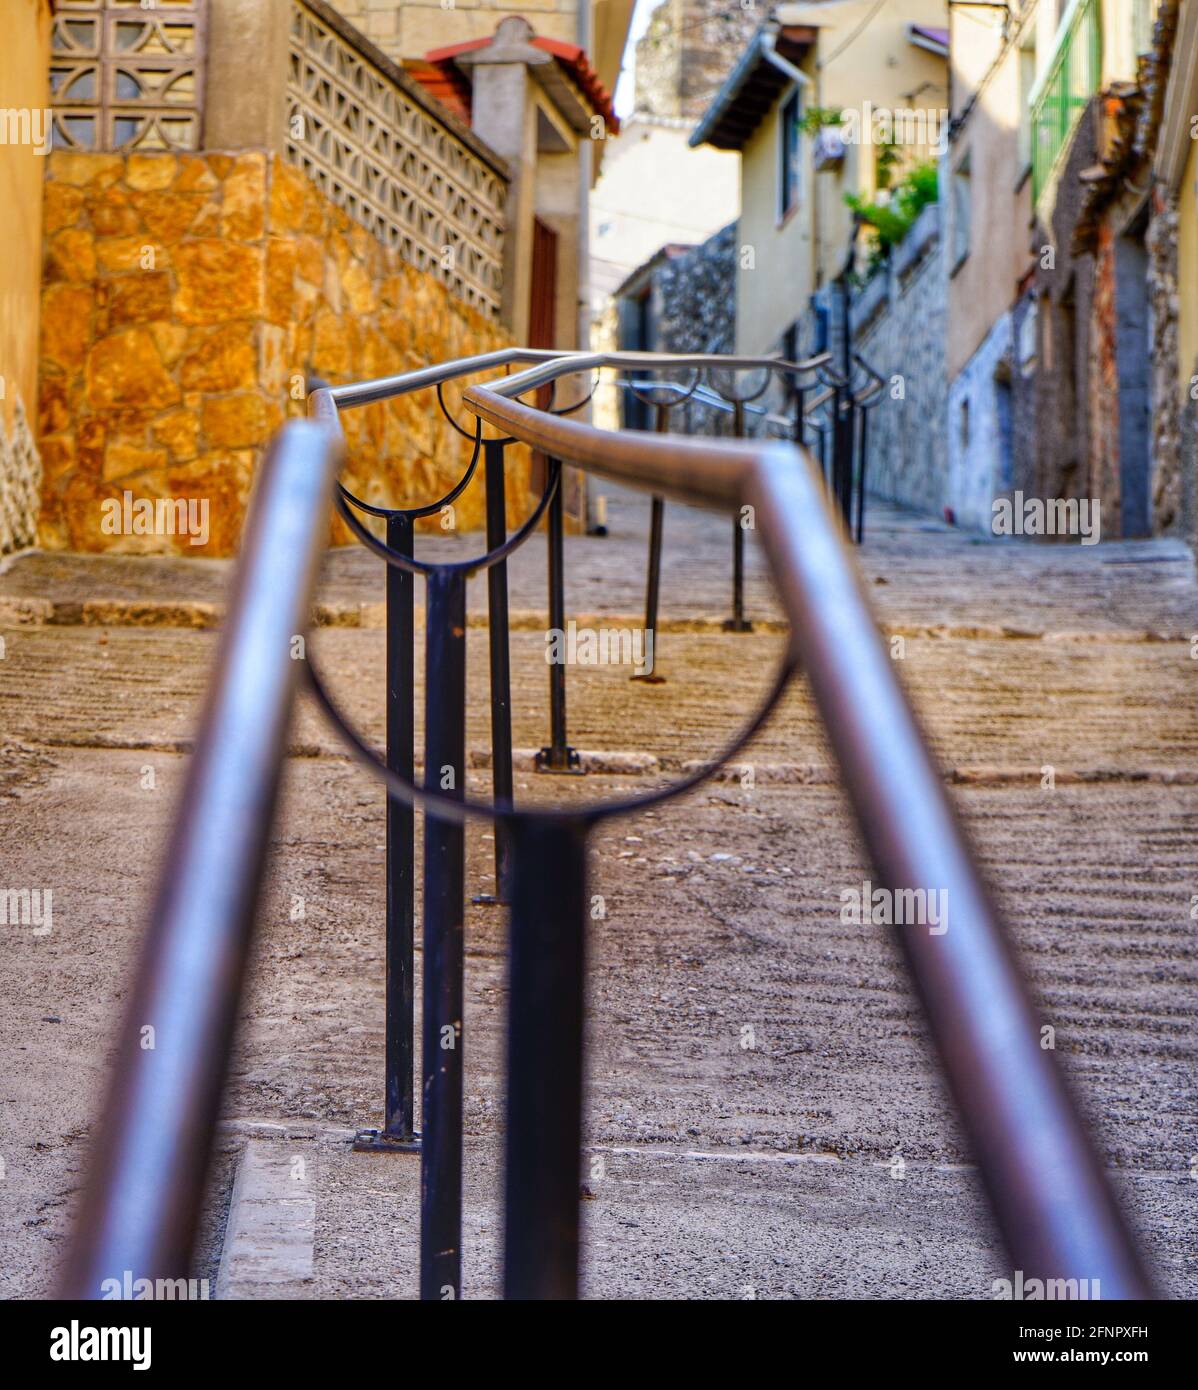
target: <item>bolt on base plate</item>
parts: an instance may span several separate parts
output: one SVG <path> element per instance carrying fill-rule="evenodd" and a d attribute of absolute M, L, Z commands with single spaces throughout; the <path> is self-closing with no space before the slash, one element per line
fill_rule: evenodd
<path fill-rule="evenodd" d="M 537 753 L 534 762 L 535 771 L 539 773 L 562 775 L 585 775 L 577 750 L 572 747 L 566 748 L 567 766 L 557 766 L 552 763 L 552 751 L 547 745 Z"/>
<path fill-rule="evenodd" d="M 356 1152 L 419 1153 L 421 1148 L 420 1134 L 415 1134 L 405 1137 L 393 1136 L 376 1129 L 363 1129 L 356 1133 L 351 1149 Z"/>

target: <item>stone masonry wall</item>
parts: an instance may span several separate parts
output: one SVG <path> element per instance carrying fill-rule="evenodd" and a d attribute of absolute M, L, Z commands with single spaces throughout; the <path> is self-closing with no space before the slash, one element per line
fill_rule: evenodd
<path fill-rule="evenodd" d="M 704 113 L 764 16 L 754 5 L 727 5 L 721 0 L 665 0 L 652 11 L 646 31 L 636 45 L 635 109 L 654 115 L 696 120 Z"/>
<path fill-rule="evenodd" d="M 12 428 L 6 428 L 4 416 L 0 411 L 0 555 L 31 546 L 35 541 L 41 476 L 40 461 L 21 398 L 14 393 Z"/>
<path fill-rule="evenodd" d="M 304 380 L 312 374 L 334 383 L 390 374 L 451 357 L 510 345 L 505 333 L 385 247 L 327 200 L 302 174 L 267 153 L 119 154 L 52 153 L 47 170 L 38 435 L 44 470 L 39 540 L 47 548 L 226 555 L 236 550 L 256 461 L 285 417 L 305 414 Z M 468 460 L 470 446 L 440 419 L 435 400 L 424 394 L 343 413 L 348 447 L 346 485 L 371 502 L 418 504 L 448 489 Z M 194 547 L 188 535 L 111 535 L 102 530 L 102 501 L 129 492 L 137 498 L 208 500 L 209 540 Z M 458 499 L 454 521 L 463 530 L 482 524 L 482 481 Z M 527 460 L 517 455 L 507 496 L 513 522 L 527 508 Z M 338 520 L 333 540 L 349 539 Z"/>
<path fill-rule="evenodd" d="M 716 233 L 705 242 L 662 264 L 657 272 L 661 295 L 659 326 L 660 343 L 662 351 L 681 352 L 733 351 L 735 342 L 734 322 L 737 224 L 733 222 Z"/>
<path fill-rule="evenodd" d="M 735 349 L 735 284 L 737 257 L 737 223 L 733 222 L 710 237 L 707 241 L 664 263 L 656 271 L 654 288 L 659 312 L 657 324 L 659 350 L 666 352 L 681 353 L 715 352 L 732 353 Z M 690 402 L 684 407 L 687 433 L 716 434 L 730 430 L 730 416 Z M 734 389 L 746 389 L 742 381 Z"/>
<path fill-rule="evenodd" d="M 1182 494 L 1182 414 L 1176 404 L 1179 302 L 1178 237 L 1179 218 L 1176 201 L 1154 191 L 1151 218 L 1147 234 L 1149 313 L 1152 339 L 1151 360 L 1152 439 L 1151 444 L 1152 476 L 1151 506 L 1153 531 L 1159 534 L 1185 528 Z"/>
<path fill-rule="evenodd" d="M 856 337 L 855 347 L 889 383 L 880 400 L 869 409 L 868 434 L 867 486 L 870 494 L 939 515 L 948 499 L 948 464 L 946 431 L 948 411 L 945 360 L 946 276 L 940 239 L 903 283 L 892 284 L 888 306 Z"/>

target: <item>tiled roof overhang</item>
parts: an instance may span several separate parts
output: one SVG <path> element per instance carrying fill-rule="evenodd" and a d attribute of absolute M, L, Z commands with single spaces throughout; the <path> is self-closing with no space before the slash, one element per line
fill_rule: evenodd
<path fill-rule="evenodd" d="M 792 79 L 767 57 L 768 26 L 763 26 L 756 33 L 689 139 L 691 145 L 709 144 L 722 149 L 741 150 Z M 796 67 L 809 46 L 816 41 L 818 30 L 809 26 L 782 26 L 776 30 L 773 47 L 777 55 Z"/>
<path fill-rule="evenodd" d="M 584 50 L 580 46 L 543 36 L 534 36 L 529 40 L 532 46 L 552 56 L 559 70 L 565 74 L 593 111 L 602 117 L 607 130 L 615 135 L 619 129 L 619 121 L 614 111 L 611 96 L 591 65 Z M 433 50 L 424 55 L 426 62 L 439 68 L 452 67 L 456 73 L 456 59 L 489 47 L 494 41 L 493 35 L 480 39 L 470 40 Z M 552 90 L 552 82 L 545 84 Z"/>
<path fill-rule="evenodd" d="M 469 80 L 453 63 L 437 64 L 413 60 L 404 62 L 404 70 L 433 97 L 462 120 L 469 124 L 472 117 L 472 88 Z"/>

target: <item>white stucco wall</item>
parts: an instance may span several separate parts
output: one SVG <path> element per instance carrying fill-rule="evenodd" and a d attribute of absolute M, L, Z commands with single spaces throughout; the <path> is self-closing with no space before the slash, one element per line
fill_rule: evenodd
<path fill-rule="evenodd" d="M 609 295 L 633 271 L 667 243 L 699 244 L 739 215 L 739 156 L 709 147 L 690 148 L 686 142 L 692 125 L 688 122 L 669 123 L 633 117 L 624 124 L 621 134 L 605 148 L 601 174 L 590 199 L 592 308 L 598 314 Z"/>

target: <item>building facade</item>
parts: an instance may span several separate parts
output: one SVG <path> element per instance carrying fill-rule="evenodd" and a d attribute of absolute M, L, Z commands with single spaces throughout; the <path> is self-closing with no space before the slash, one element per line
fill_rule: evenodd
<path fill-rule="evenodd" d="M 283 418 L 305 412 L 307 383 L 391 374 L 436 360 L 515 343 L 569 347 L 586 340 L 587 202 L 596 151 L 619 131 L 606 87 L 581 44 L 539 31 L 518 15 L 491 11 L 480 35 L 477 12 L 439 11 L 438 46 L 414 56 L 384 52 L 324 0 L 193 0 L 164 9 L 99 0 L 16 1 L 18 23 L 6 33 L 4 87 L 52 122 L 52 137 L 39 152 L 18 137 L 0 150 L 14 254 L 5 258 L 0 356 L 4 395 L 2 544 L 191 554 L 235 551 L 258 458 Z M 402 400 L 347 413 L 348 480 L 365 499 L 383 503 L 443 490 L 461 471 L 466 446 L 428 400 Z M 169 504 L 201 492 L 211 505 L 212 524 L 202 545 L 183 535 L 108 530 L 102 504 L 126 498 Z M 624 39 L 606 26 L 628 7 L 602 0 L 582 17 L 617 55 Z M 531 479 L 525 454 L 508 490 L 513 519 L 526 509 Z M 481 523 L 482 499 L 471 489 L 454 514 L 462 528 Z M 567 507 L 581 516 L 582 492 L 567 491 Z M 372 7 L 395 18 L 405 6 Z"/>
<path fill-rule="evenodd" d="M 740 153 L 740 240 L 735 309 L 737 352 L 750 354 L 779 349 L 802 323 L 802 339 L 809 342 L 811 298 L 839 277 L 857 232 L 846 194 L 871 202 L 900 171 L 932 157 L 938 147 L 941 114 L 948 99 L 943 0 L 910 0 L 881 8 L 861 0 L 835 0 L 821 4 L 775 6 L 753 37 L 691 135 L 692 142 Z"/>
<path fill-rule="evenodd" d="M 1185 531 L 1184 495 L 1185 321 L 1193 317 L 1179 289 L 1195 255 L 1186 245 L 1193 221 L 1192 150 L 1181 140 L 1192 77 L 1178 28 L 1192 1 L 1077 0 L 1062 8 L 1036 0 L 990 20 L 988 41 L 967 48 L 956 41 L 966 25 L 975 30 L 982 22 L 962 11 L 953 13 L 953 117 L 942 176 L 950 248 L 948 337 L 950 505 L 958 522 L 989 530 L 996 502 L 1017 494 L 1045 500 L 1093 501 L 1105 536 L 1132 536 Z M 1159 153 L 1170 129 L 1171 154 Z"/>
<path fill-rule="evenodd" d="M 596 347 L 683 350 L 706 350 L 713 331 L 729 349 L 733 285 L 712 269 L 723 264 L 730 241 L 723 231 L 739 211 L 739 160 L 734 152 L 693 145 L 688 138 L 697 119 L 759 21 L 752 10 L 728 9 L 717 0 L 664 0 L 654 11 L 636 48 L 634 108 L 613 148 L 606 151 L 602 171 L 591 200 L 592 292 L 592 340 Z M 596 395 L 595 418 L 604 424 L 643 423 L 644 410 L 609 382 L 601 385 Z M 726 293 L 721 303 L 713 301 L 711 289 L 717 282 Z"/>

